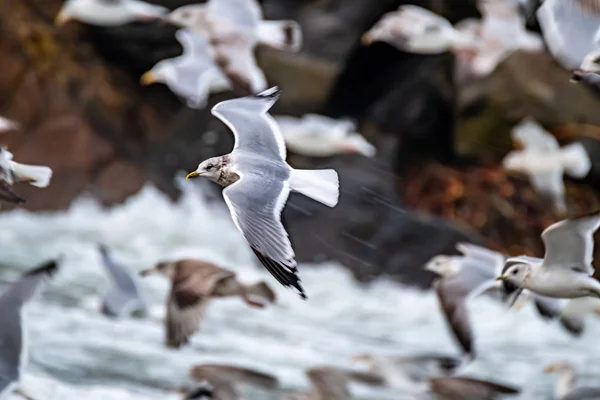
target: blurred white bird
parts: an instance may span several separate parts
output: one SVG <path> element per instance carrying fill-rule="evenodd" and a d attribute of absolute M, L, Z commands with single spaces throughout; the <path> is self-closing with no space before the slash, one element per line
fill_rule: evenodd
<path fill-rule="evenodd" d="M 267 84 L 262 70 L 258 67 L 254 55 L 254 49 L 257 44 L 261 43 L 277 49 L 293 51 L 299 50 L 302 38 L 300 27 L 295 21 L 264 21 L 261 8 L 256 0 L 211 0 L 203 4 L 193 4 L 180 7 L 169 14 L 164 20 L 175 25 L 191 29 L 201 33 L 207 37 L 214 52 L 216 62 L 233 84 L 243 89 L 249 94 L 254 94 L 265 90 Z"/>
<path fill-rule="evenodd" d="M 163 82 L 176 94 L 182 97 L 190 108 L 203 108 L 206 104 L 209 93 L 222 91 L 231 88 L 228 79 L 223 75 L 214 61 L 211 48 L 205 36 L 189 29 L 180 29 L 174 34 L 184 49 L 181 56 L 160 61 L 150 70 L 142 75 L 140 81 L 144 86 L 156 82 Z"/>
<path fill-rule="evenodd" d="M 385 14 L 362 38 L 363 43 L 367 45 L 377 41 L 383 41 L 393 45 L 403 51 L 415 53 L 428 54 L 442 53 L 451 49 L 476 48 L 478 44 L 478 38 L 470 31 L 461 31 L 454 28 L 446 18 L 418 6 L 410 5 L 402 5 L 396 11 Z"/>
<path fill-rule="evenodd" d="M 27 183 L 40 188 L 48 187 L 52 175 L 52 171 L 49 167 L 43 166 L 38 166 L 22 164 L 12 161 L 13 155 L 5 147 L 0 147 L 0 199 L 6 201 L 13 203 L 23 203 L 25 200 L 13 192 L 12 187 L 15 183 Z"/>
<path fill-rule="evenodd" d="M 585 57 L 591 52 L 600 48 L 600 1 L 596 0 L 545 0 L 536 13 L 546 44 L 553 56 L 565 68 L 570 70 L 580 67 Z"/>
<path fill-rule="evenodd" d="M 454 27 L 443 17 L 417 6 L 408 5 L 402 6 L 396 12 L 388 13 L 369 31 L 363 37 L 363 43 L 369 44 L 375 41 L 385 41 L 404 51 L 415 53 L 434 54 L 450 50 L 460 55 L 468 54 L 469 68 L 476 76 L 486 76 L 493 72 L 497 65 L 513 52 L 520 49 L 528 51 L 541 51 L 544 47 L 539 35 L 526 31 L 525 20 L 520 13 L 518 0 L 478 0 L 478 6 L 483 17 L 480 22 L 473 19 L 462 21 Z"/>
<path fill-rule="evenodd" d="M 16 122 L 0 116 L 0 132 L 3 132 L 17 130 L 20 128 L 20 124 Z"/>
<path fill-rule="evenodd" d="M 525 149 L 511 152 L 504 159 L 503 164 L 504 168 L 510 171 L 520 172 L 528 175 L 531 183 L 535 190 L 551 199 L 557 211 L 566 212 L 565 195 L 565 189 L 563 179 L 563 172 L 574 178 L 583 178 L 588 174 L 591 167 L 590 158 L 582 144 L 578 143 L 570 144 L 561 148 L 556 139 L 536 122 L 530 119 L 525 119 L 513 129 L 512 136 L 513 140 L 520 142 Z"/>
<path fill-rule="evenodd" d="M 78 20 L 87 24 L 102 26 L 117 26 L 122 25 L 136 21 L 154 21 L 160 19 L 170 11 L 164 7 L 147 3 L 139 0 L 67 0 L 59 12 L 55 20 L 55 24 L 60 26 L 71 20 Z"/>
<path fill-rule="evenodd" d="M 481 41 L 478 53 L 474 59 L 472 67 L 474 73 L 479 76 L 486 76 L 493 72 L 497 66 L 513 52 L 519 50 L 534 52 L 542 51 L 544 47 L 543 41 L 539 35 L 526 30 L 524 18 L 519 9 L 519 2 L 515 0 L 478 0 L 478 7 L 483 17 L 480 36 Z"/>
<path fill-rule="evenodd" d="M 274 117 L 279 125 L 288 149 L 297 154 L 314 157 L 326 157 L 346 153 L 357 153 L 372 158 L 376 153 L 376 148 L 357 132 L 355 124 L 349 120 L 338 120 L 315 114 L 307 114 L 300 118 L 288 116 L 280 116 Z"/>

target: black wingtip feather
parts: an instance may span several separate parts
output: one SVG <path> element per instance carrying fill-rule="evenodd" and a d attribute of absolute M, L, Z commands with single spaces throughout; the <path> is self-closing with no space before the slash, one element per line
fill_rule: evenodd
<path fill-rule="evenodd" d="M 278 86 L 274 86 L 270 88 L 265 90 L 264 91 L 257 94 L 256 93 L 256 97 L 264 98 L 268 99 L 272 99 L 276 101 L 280 96 L 282 91 L 280 90 Z"/>
<path fill-rule="evenodd" d="M 23 276 L 33 276 L 42 274 L 46 274 L 49 276 L 53 276 L 56 272 L 58 268 L 58 264 L 57 260 L 51 260 L 39 266 L 24 273 Z"/>
<path fill-rule="evenodd" d="M 268 271 L 274 276 L 277 281 L 285 287 L 293 287 L 302 299 L 306 300 L 307 298 L 305 291 L 300 283 L 301 281 L 297 273 L 297 269 L 293 272 L 289 272 L 287 267 L 265 256 L 252 247 L 253 251 L 259 260 Z"/>

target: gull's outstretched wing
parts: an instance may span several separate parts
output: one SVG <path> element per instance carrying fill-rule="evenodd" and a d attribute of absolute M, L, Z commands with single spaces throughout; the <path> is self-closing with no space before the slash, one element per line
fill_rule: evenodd
<path fill-rule="evenodd" d="M 280 160 L 286 160 L 286 149 L 284 139 L 276 122 L 267 112 L 279 98 L 280 91 L 276 86 L 256 95 L 223 101 L 213 107 L 212 113 L 227 125 L 235 135 L 235 145 L 232 153 L 250 153 L 267 159 Z"/>
<path fill-rule="evenodd" d="M 431 391 L 443 398 L 480 399 L 494 399 L 504 395 L 515 395 L 519 393 L 520 389 L 495 382 L 465 377 L 442 377 L 430 379 L 430 383 Z"/>
<path fill-rule="evenodd" d="M 595 272 L 592 266 L 594 245 L 593 236 L 594 232 L 600 227 L 600 213 L 575 219 L 568 219 L 556 223 L 547 228 L 541 235 L 545 245 L 546 251 L 544 257 L 543 266 L 549 268 L 564 268 L 582 271 L 591 275 Z"/>
<path fill-rule="evenodd" d="M 456 245 L 457 250 L 464 254 L 465 257 L 471 258 L 475 261 L 480 261 L 482 266 L 488 268 L 495 273 L 500 273 L 506 257 L 500 253 L 471 243 L 461 242 Z"/>
<path fill-rule="evenodd" d="M 216 80 L 221 73 L 216 65 L 212 56 L 210 46 L 206 37 L 201 34 L 190 29 L 180 29 L 174 34 L 183 47 L 183 54 L 179 57 L 169 60 L 162 61 L 172 63 L 174 70 L 174 77 L 167 82 L 170 88 L 173 92 L 186 99 L 187 105 L 193 108 L 200 108 L 205 106 L 210 90 L 210 86 L 212 81 Z"/>
<path fill-rule="evenodd" d="M 263 15 L 260 6 L 256 0 L 210 0 L 207 7 L 211 15 L 215 17 L 227 19 L 229 24 L 235 24 L 237 28 L 246 31 L 251 31 L 255 29 L 259 21 L 263 19 Z"/>
<path fill-rule="evenodd" d="M 23 349 L 23 330 L 21 314 L 22 308 L 32 297 L 41 283 L 47 278 L 55 274 L 58 267 L 56 261 L 50 261 L 26 273 L 16 282 L 11 285 L 0 297 L 0 337 L 0 395 L 6 393 L 19 379 L 21 370 L 25 361 L 26 349 Z"/>
<path fill-rule="evenodd" d="M 586 55 L 599 46 L 598 35 L 600 24 L 599 2 L 595 0 L 573 0 L 569 1 L 559 0 L 545 0 L 536 13 L 547 45 L 551 53 L 564 68 L 571 70 L 579 67 Z"/>
<path fill-rule="evenodd" d="M 287 200 L 290 189 L 289 183 L 285 180 L 276 178 L 271 179 L 267 176 L 249 173 L 242 173 L 241 179 L 224 190 L 223 195 L 232 215 L 233 221 L 265 268 L 283 285 L 287 287 L 294 287 L 302 297 L 306 298 L 298 276 L 294 252 L 287 233 L 281 222 L 281 212 Z"/>
<path fill-rule="evenodd" d="M 229 80 L 235 85 L 249 94 L 257 93 L 265 90 L 267 84 L 264 74 L 256 62 L 253 50 L 253 45 L 248 37 L 241 36 L 213 42 L 213 46 L 215 54 L 215 60 Z"/>

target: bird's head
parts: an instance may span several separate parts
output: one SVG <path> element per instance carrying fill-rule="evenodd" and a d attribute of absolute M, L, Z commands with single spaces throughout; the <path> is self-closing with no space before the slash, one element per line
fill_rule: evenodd
<path fill-rule="evenodd" d="M 209 159 L 208 159 L 199 164 L 198 168 L 194 171 L 189 173 L 185 178 L 188 179 L 199 177 L 204 177 L 212 181 L 217 181 L 220 175 L 221 170 L 223 163 L 223 157 L 214 157 Z"/>
<path fill-rule="evenodd" d="M 160 262 L 153 267 L 140 272 L 140 275 L 144 277 L 153 274 L 160 274 L 169 278 L 171 278 L 174 276 L 175 262 Z"/>
<path fill-rule="evenodd" d="M 424 265 L 424 269 L 431 272 L 441 276 L 448 276 L 452 275 L 458 271 L 458 267 L 454 256 L 441 255 L 437 255 L 431 259 Z"/>
<path fill-rule="evenodd" d="M 502 273 L 499 277 L 496 278 L 497 281 L 503 281 L 517 286 L 518 287 L 522 287 L 529 275 L 531 270 L 531 266 L 529 264 L 516 261 L 510 261 L 509 259 L 506 263 Z"/>

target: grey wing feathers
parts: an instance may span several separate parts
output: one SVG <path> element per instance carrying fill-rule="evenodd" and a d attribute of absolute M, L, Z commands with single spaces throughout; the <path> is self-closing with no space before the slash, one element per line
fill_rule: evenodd
<path fill-rule="evenodd" d="M 205 312 L 209 299 L 201 297 L 183 300 L 177 297 L 182 293 L 177 293 L 176 289 L 172 288 L 167 305 L 167 317 L 165 322 L 166 334 L 166 343 L 168 347 L 174 348 L 178 348 L 188 343 L 190 336 L 199 330 L 200 324 Z"/>
<path fill-rule="evenodd" d="M 56 261 L 51 261 L 25 273 L 16 283 L 15 281 L 0 297 L 0 325 L 2 328 L 0 331 L 0 350 L 2 354 L 0 361 L 0 391 L 2 391 L 9 385 L 19 379 L 19 367 L 21 362 L 22 342 L 22 332 L 21 309 L 24 304 L 31 299 L 39 285 L 47 278 L 51 276 L 56 272 L 58 267 Z"/>
<path fill-rule="evenodd" d="M 458 293 L 453 290 L 453 282 L 445 279 L 440 279 L 435 284 L 435 288 L 439 303 L 446 321 L 456 340 L 464 352 L 474 357 L 473 335 L 472 333 L 468 311 L 466 307 L 465 299 L 467 295 L 466 293 Z"/>
<path fill-rule="evenodd" d="M 286 182 L 274 180 L 264 180 L 261 176 L 245 175 L 238 181 L 224 190 L 223 195 L 230 210 L 235 223 L 258 258 L 268 271 L 283 285 L 287 287 L 294 287 L 304 299 L 305 295 L 298 276 L 295 257 L 287 232 L 281 222 L 280 214 L 289 193 L 289 186 Z"/>
<path fill-rule="evenodd" d="M 99 245 L 98 247 L 103 261 L 103 265 L 109 273 L 117 287 L 129 293 L 136 294 L 138 293 L 138 289 L 133 277 L 123 266 L 115 262 L 111 256 L 108 249 L 105 245 Z"/>
<path fill-rule="evenodd" d="M 597 230 L 600 225 L 600 214 L 593 214 L 593 215 L 572 219 L 564 220 L 554 224 L 545 230 L 542 235 L 546 250 L 543 263 L 544 267 L 561 268 L 568 268 L 582 271 L 591 275 L 595 272 L 592 266 L 594 245 L 593 238 L 593 233 Z"/>
<path fill-rule="evenodd" d="M 255 95 L 224 101 L 214 106 L 211 112 L 228 126 L 235 136 L 234 151 L 253 153 L 270 159 L 285 160 L 286 150 L 283 137 L 276 122 L 267 112 L 276 103 L 281 91 L 275 87 Z"/>

